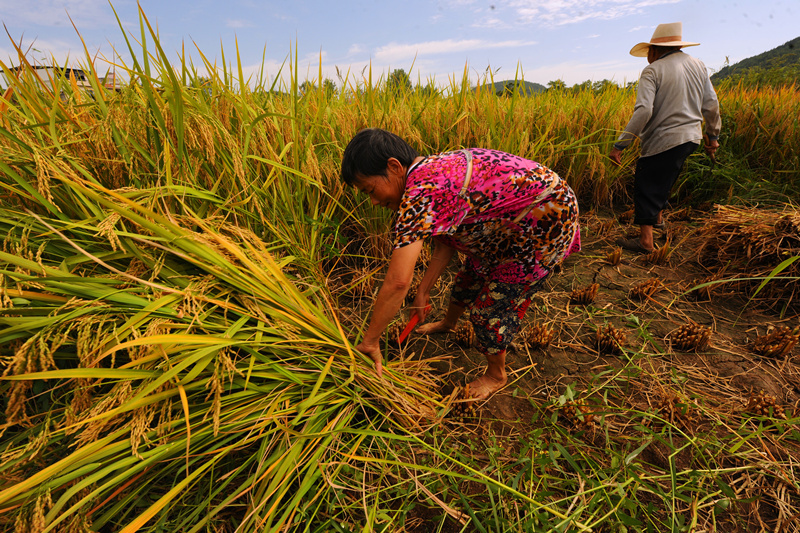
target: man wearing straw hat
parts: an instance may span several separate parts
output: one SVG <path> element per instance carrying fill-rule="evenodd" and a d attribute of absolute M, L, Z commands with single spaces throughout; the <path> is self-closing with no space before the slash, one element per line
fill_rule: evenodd
<path fill-rule="evenodd" d="M 718 101 L 705 66 L 701 61 L 682 52 L 681 48 L 700 44 L 682 40 L 682 22 L 659 24 L 650 41 L 639 43 L 631 49 L 630 54 L 637 57 L 647 57 L 649 65 L 643 70 L 638 83 L 636 103 L 632 117 L 610 152 L 610 158 L 619 166 L 622 152 L 637 136 L 641 141 L 641 153 L 636 166 L 634 185 L 635 224 L 640 226 L 639 238 L 618 239 L 617 244 L 629 250 L 641 253 L 654 251 L 653 227 L 664 228 L 662 211 L 666 204 L 671 190 L 687 158 L 705 138 L 705 150 L 713 158 L 719 145 L 718 140 L 721 124 Z M 705 137 L 701 128 L 705 118 Z"/>

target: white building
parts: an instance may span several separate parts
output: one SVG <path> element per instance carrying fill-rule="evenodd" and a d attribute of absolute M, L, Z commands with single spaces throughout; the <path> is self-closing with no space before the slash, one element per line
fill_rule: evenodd
<path fill-rule="evenodd" d="M 62 79 L 61 84 L 74 82 L 78 88 L 91 91 L 92 87 L 86 75 L 83 70 L 75 68 L 44 66 L 33 66 L 31 67 L 14 67 L 9 70 L 12 76 L 33 76 L 43 88 L 48 88 L 51 92 L 58 79 Z M 8 78 L 9 74 L 4 71 L 0 71 L 0 81 L 2 81 L 1 87 L 3 91 L 14 84 Z"/>

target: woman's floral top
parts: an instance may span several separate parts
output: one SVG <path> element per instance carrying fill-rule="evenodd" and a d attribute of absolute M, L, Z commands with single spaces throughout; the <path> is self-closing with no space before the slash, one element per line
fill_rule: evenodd
<path fill-rule="evenodd" d="M 469 149 L 430 156 L 410 169 L 395 228 L 395 249 L 429 236 L 433 237 L 467 255 L 470 267 L 488 279 L 512 283 L 532 283 L 543 278 L 570 254 L 580 250 L 580 237 L 577 200 L 572 190 L 556 173 L 535 162 L 499 151 L 484 149 Z M 462 191 L 468 165 L 466 152 L 471 153 L 473 169 L 466 190 Z"/>

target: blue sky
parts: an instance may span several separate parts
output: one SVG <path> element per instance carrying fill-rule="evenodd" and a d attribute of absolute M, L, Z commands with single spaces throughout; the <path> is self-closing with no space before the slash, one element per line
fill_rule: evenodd
<path fill-rule="evenodd" d="M 683 21 L 683 39 L 702 43 L 686 50 L 712 69 L 720 69 L 728 58 L 732 63 L 773 48 L 800 35 L 800 2 L 794 0 L 409 0 L 386 2 L 375 0 L 193 0 L 141 0 L 141 7 L 160 33 L 162 46 L 177 63 L 181 46 L 200 64 L 198 48 L 210 59 L 220 61 L 222 48 L 228 61 L 236 57 L 236 40 L 247 73 L 257 72 L 265 55 L 264 65 L 269 76 L 273 76 L 297 43 L 302 79 L 316 79 L 321 57 L 324 76 L 337 80 L 335 67 L 359 78 L 364 67 L 371 64 L 375 77 L 399 67 L 411 72 L 412 80 L 434 78 L 441 86 L 452 76 L 460 78 L 466 65 L 473 81 L 491 69 L 497 80 L 512 78 L 520 67 L 526 80 L 543 83 L 560 78 L 570 85 L 587 80 L 611 79 L 621 84 L 636 80 L 647 60 L 628 55 L 631 46 L 649 40 L 657 23 Z M 66 14 L 70 15 L 91 52 L 113 59 L 112 46 L 126 58 L 124 38 L 107 0 L 0 0 L 0 18 L 11 37 L 25 48 L 34 45 L 28 59 L 40 61 L 53 54 L 61 65 L 69 58 L 74 67 L 82 58 L 81 43 Z M 138 35 L 137 2 L 129 0 L 113 1 L 125 29 Z M 19 64 L 9 38 L 0 38 L 0 61 Z"/>

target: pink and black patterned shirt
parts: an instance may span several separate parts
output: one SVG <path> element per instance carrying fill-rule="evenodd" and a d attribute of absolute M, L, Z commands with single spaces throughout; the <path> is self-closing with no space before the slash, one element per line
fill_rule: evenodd
<path fill-rule="evenodd" d="M 467 255 L 473 269 L 492 280 L 513 283 L 533 283 L 543 278 L 570 254 L 580 250 L 580 233 L 578 219 L 578 203 L 572 190 L 555 172 L 535 162 L 513 155 L 489 149 L 469 149 L 473 163 L 472 175 L 466 190 L 462 192 L 467 170 L 467 157 L 464 151 L 447 152 L 427 157 L 409 172 L 395 227 L 395 249 L 430 236 Z"/>

